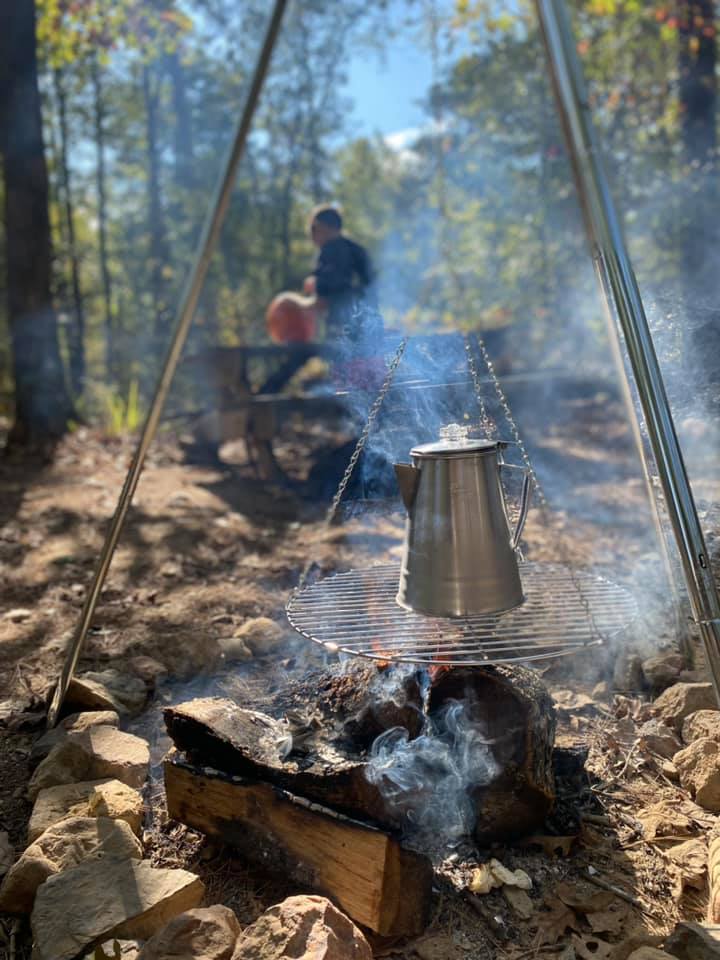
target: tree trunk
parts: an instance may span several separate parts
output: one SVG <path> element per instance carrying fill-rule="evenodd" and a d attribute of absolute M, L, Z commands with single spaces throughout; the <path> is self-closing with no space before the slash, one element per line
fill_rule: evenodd
<path fill-rule="evenodd" d="M 717 98 L 717 86 L 716 75 L 717 55 L 714 22 L 714 0 L 691 0 L 679 3 L 679 22 L 680 44 L 679 69 L 681 116 L 683 139 L 687 161 L 691 163 L 703 163 L 713 158 L 717 142 L 715 110 Z"/>
<path fill-rule="evenodd" d="M 175 124 L 174 129 L 174 176 L 177 187 L 187 189 L 193 186 L 195 180 L 192 117 L 188 99 L 184 69 L 177 50 L 167 55 L 167 68 L 171 83 Z"/>
<path fill-rule="evenodd" d="M 160 185 L 160 165 L 158 145 L 158 122 L 157 118 L 158 102 L 157 91 L 153 89 L 150 65 L 144 65 L 142 72 L 143 93 L 146 113 L 148 216 L 151 290 L 154 312 L 154 336 L 157 345 L 163 345 L 165 338 L 165 328 L 167 317 L 166 286 L 164 272 L 168 257 Z"/>
<path fill-rule="evenodd" d="M 84 344 L 85 334 L 85 319 L 80 277 L 80 267 L 75 234 L 71 178 L 68 160 L 68 131 L 65 87 L 62 71 L 57 67 L 53 72 L 53 79 L 58 108 L 60 139 L 59 149 L 60 173 L 63 195 L 63 211 L 66 229 L 67 243 L 67 255 L 69 260 L 73 303 L 74 323 L 70 326 L 68 338 L 70 383 L 73 397 L 78 398 L 83 393 L 86 369 Z"/>
<path fill-rule="evenodd" d="M 714 252 L 717 246 L 717 131 L 716 127 L 717 83 L 716 77 L 717 53 L 714 19 L 714 5 L 712 0 L 691 0 L 677 3 L 680 40 L 679 67 L 679 100 L 686 172 L 682 265 L 686 307 L 685 339 L 686 357 L 700 383 L 718 378 L 714 360 L 720 347 L 720 314 L 697 316 L 695 307 L 699 299 L 714 299 L 717 292 L 717 283 Z"/>
<path fill-rule="evenodd" d="M 103 97 L 101 67 L 95 50 L 91 60 L 91 78 L 93 89 L 93 116 L 96 153 L 96 180 L 98 223 L 98 245 L 104 309 L 106 371 L 109 378 L 114 379 L 117 375 L 117 358 L 115 354 L 115 334 L 112 304 L 112 280 L 109 266 L 106 167 L 104 122 L 105 113 Z"/>
<path fill-rule="evenodd" d="M 0 5 L 0 128 L 4 184 L 8 315 L 10 325 L 15 385 L 15 419 L 8 445 L 35 445 L 44 447 L 66 431 L 73 410 L 66 388 L 58 341 L 57 318 L 51 299 L 51 244 L 48 208 L 48 179 L 44 151 L 35 41 L 35 10 L 33 0 L 16 0 Z"/>

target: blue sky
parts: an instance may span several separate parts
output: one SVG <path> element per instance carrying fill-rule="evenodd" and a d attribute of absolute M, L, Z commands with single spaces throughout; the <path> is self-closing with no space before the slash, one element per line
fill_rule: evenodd
<path fill-rule="evenodd" d="M 391 43 L 382 59 L 377 53 L 365 50 L 350 61 L 348 73 L 349 81 L 346 91 L 354 102 L 353 125 L 357 134 L 379 133 L 383 135 L 419 126 L 428 120 L 419 102 L 426 96 L 432 80 L 432 66 L 429 53 L 410 38 L 399 36 Z"/>

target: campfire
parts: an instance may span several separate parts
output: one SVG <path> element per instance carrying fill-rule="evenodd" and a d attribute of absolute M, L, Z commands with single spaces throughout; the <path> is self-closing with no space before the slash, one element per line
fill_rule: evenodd
<path fill-rule="evenodd" d="M 358 660 L 340 671 L 315 673 L 291 685 L 261 712 L 224 699 L 199 699 L 168 708 L 164 719 L 177 751 L 164 762 L 169 815 L 239 848 L 254 861 L 271 862 L 337 902 L 353 919 L 383 935 L 418 933 L 427 924 L 432 873 L 430 854 L 441 858 L 457 843 L 509 839 L 538 829 L 550 811 L 555 797 L 552 759 L 555 719 L 550 696 L 533 673 L 521 667 L 454 668 L 432 671 L 391 666 L 384 669 Z"/>

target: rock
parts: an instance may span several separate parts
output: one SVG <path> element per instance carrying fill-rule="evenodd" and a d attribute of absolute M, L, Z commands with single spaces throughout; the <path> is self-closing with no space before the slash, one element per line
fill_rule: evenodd
<path fill-rule="evenodd" d="M 211 907 L 189 910 L 177 917 L 148 941 L 140 952 L 138 960 L 174 960 L 187 957 L 196 960 L 232 960 L 241 929 L 234 912 L 225 906 L 216 905 Z"/>
<path fill-rule="evenodd" d="M 33 745 L 30 755 L 30 761 L 32 766 L 39 764 L 50 752 L 55 745 L 65 739 L 69 733 L 77 733 L 82 732 L 92 726 L 103 725 L 118 727 L 119 723 L 119 714 L 115 711 L 110 710 L 106 711 L 91 711 L 80 713 L 76 713 L 64 719 L 54 728 L 45 732 Z"/>
<path fill-rule="evenodd" d="M 117 950 L 119 949 L 119 960 L 137 960 L 139 954 L 143 944 L 137 940 L 120 940 L 114 939 L 106 941 L 84 956 L 83 960 L 118 960 Z"/>
<path fill-rule="evenodd" d="M 611 687 L 608 681 L 600 681 L 593 687 L 592 694 L 593 699 L 598 700 L 603 700 L 608 699 L 611 695 Z"/>
<path fill-rule="evenodd" d="M 148 689 L 153 690 L 157 687 L 162 685 L 168 678 L 168 670 L 164 664 L 148 656 L 141 655 L 131 658 L 128 664 L 130 668 L 146 685 Z"/>
<path fill-rule="evenodd" d="M 699 710 L 711 709 L 717 709 L 718 705 L 712 685 L 708 683 L 677 683 L 663 691 L 653 704 L 655 715 L 666 724 L 679 732 L 686 717 Z"/>
<path fill-rule="evenodd" d="M 147 741 L 109 726 L 90 727 L 80 734 L 69 734 L 65 740 L 55 746 L 34 772 L 28 787 L 28 794 L 31 799 L 35 798 L 40 790 L 52 786 L 87 780 L 114 778 L 132 787 L 141 787 L 147 776 L 149 761 L 149 750 Z"/>
<path fill-rule="evenodd" d="M 641 657 L 633 653 L 621 652 L 617 658 L 613 672 L 612 686 L 614 690 L 634 692 L 644 689 L 644 680 Z"/>
<path fill-rule="evenodd" d="M 274 621 L 266 617 L 259 617 L 248 620 L 235 632 L 234 637 L 243 641 L 254 656 L 261 656 L 275 651 L 284 640 L 284 633 L 281 627 Z"/>
<path fill-rule="evenodd" d="M 503 886 L 502 891 L 511 908 L 524 920 L 530 919 L 535 912 L 535 904 L 524 890 L 517 887 L 507 886 Z"/>
<path fill-rule="evenodd" d="M 246 662 L 253 659 L 253 653 L 245 641 L 239 636 L 219 638 L 217 642 L 221 652 L 227 661 L 232 662 Z"/>
<path fill-rule="evenodd" d="M 361 931 L 326 898 L 318 896 L 293 896 L 270 908 L 241 933 L 233 960 L 280 960 L 284 958 L 300 960 L 372 960 L 372 952 Z"/>
<path fill-rule="evenodd" d="M 679 774 L 677 769 L 671 760 L 664 760 L 660 766 L 661 773 L 669 780 L 673 783 L 679 783 Z"/>
<path fill-rule="evenodd" d="M 720 813 L 720 744 L 708 738 L 701 738 L 679 752 L 673 758 L 673 762 L 678 771 L 681 786 L 691 792 L 700 806 L 714 813 Z"/>
<path fill-rule="evenodd" d="M 149 939 L 176 916 L 199 905 L 204 894 L 204 886 L 198 877 L 186 870 L 154 868 L 144 861 L 107 859 L 88 861 L 48 879 L 37 892 L 31 922 L 37 960 L 70 960 L 97 941 L 113 938 L 134 939 Z"/>
<path fill-rule="evenodd" d="M 682 748 L 682 743 L 672 729 L 657 719 L 652 719 L 645 722 L 637 731 L 637 735 L 645 746 L 653 753 L 665 759 L 670 759 Z"/>
<path fill-rule="evenodd" d="M 8 833 L 4 831 L 0 833 L 0 878 L 4 876 L 13 864 L 14 858 L 14 850 L 9 841 L 9 837 Z"/>
<path fill-rule="evenodd" d="M 665 855 L 678 871 L 678 882 L 676 893 L 679 897 L 685 887 L 692 887 L 700 890 L 704 889 L 707 871 L 707 846 L 704 840 L 699 838 L 694 838 L 665 850 Z"/>
<path fill-rule="evenodd" d="M 720 960 L 720 926 L 712 925 L 704 925 L 694 922 L 683 921 L 678 923 L 674 931 L 665 941 L 665 946 L 670 955 L 678 960 Z"/>
<path fill-rule="evenodd" d="M 51 827 L 29 846 L 8 873 L 0 889 L 0 911 L 22 914 L 31 912 L 37 889 L 50 877 L 91 858 L 115 857 L 137 859 L 142 859 L 142 847 L 126 822 L 102 817 L 96 818 L 75 817 L 66 819 Z"/>
<path fill-rule="evenodd" d="M 144 809 L 142 797 L 137 791 L 113 778 L 58 786 L 41 790 L 37 796 L 28 827 L 28 838 L 31 843 L 54 824 L 72 816 L 101 816 L 125 821 L 136 835 L 140 833 Z"/>
<path fill-rule="evenodd" d="M 685 666 L 685 659 L 678 653 L 665 653 L 648 658 L 642 662 L 642 671 L 647 684 L 654 691 L 661 691 L 678 681 L 681 673 Z"/>
<path fill-rule="evenodd" d="M 682 739 L 687 745 L 700 738 L 709 738 L 720 742 L 720 710 L 702 709 L 690 714 L 682 724 Z"/>
<path fill-rule="evenodd" d="M 75 676 L 71 681 L 65 698 L 68 705 L 88 710 L 114 710 L 123 715 L 134 715 L 142 711 L 147 699 L 147 688 L 144 682 L 137 676 L 122 673 L 113 669 L 107 669 L 103 671 L 91 672 Z"/>

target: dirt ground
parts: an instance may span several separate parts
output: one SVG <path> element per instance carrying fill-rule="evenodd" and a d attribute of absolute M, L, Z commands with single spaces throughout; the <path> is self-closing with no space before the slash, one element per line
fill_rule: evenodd
<path fill-rule="evenodd" d="M 289 489 L 273 488 L 253 475 L 240 443 L 224 450 L 227 466 L 210 468 L 185 465 L 175 437 L 167 434 L 156 445 L 147 463 L 78 670 L 121 664 L 133 655 L 147 654 L 167 665 L 171 678 L 131 729 L 150 738 L 156 766 L 167 744 L 159 717 L 162 705 L 209 692 L 242 694 L 243 687 L 282 684 L 285 675 L 322 662 L 321 652 L 288 629 L 284 655 L 240 665 L 224 663 L 219 642 L 250 617 L 268 616 L 284 624 L 284 605 L 308 557 L 327 572 L 397 554 L 402 535 L 402 514 L 353 516 L 327 531 L 322 522 L 325 505 L 303 501 Z M 611 680 L 626 649 L 613 648 L 546 665 L 540 671 L 559 704 L 558 745 L 588 751 L 586 771 L 567 784 L 551 827 L 557 835 L 563 822 L 576 825 L 561 843 L 545 839 L 533 847 L 507 846 L 449 857 L 438 870 L 431 926 L 423 938 L 412 944 L 376 943 L 377 955 L 440 960 L 451 957 L 507 960 L 554 955 L 567 960 L 626 956 L 609 951 L 636 931 L 650 937 L 665 935 L 679 918 L 703 918 L 708 895 L 702 881 L 689 882 L 667 856 L 667 838 L 648 840 L 639 818 L 657 800 L 690 804 L 684 838 L 706 835 L 716 821 L 663 773 L 657 758 L 635 748 L 634 722 L 642 720 L 647 691 L 613 698 Z M 42 707 L 61 668 L 64 651 L 75 627 L 132 451 L 132 443 L 81 430 L 64 440 L 52 464 L 0 461 L 0 563 L 4 583 L 0 611 L 0 723 L 6 727 L 0 745 L 0 826 L 21 849 L 30 808 L 25 799 L 30 746 L 42 730 Z M 658 599 L 664 592 L 642 480 L 618 400 L 599 389 L 567 397 L 530 423 L 529 446 L 555 512 L 551 529 L 533 511 L 525 538 L 531 559 L 563 560 L 608 574 L 641 594 L 648 616 L 625 643 L 645 656 L 677 643 L 672 617 Z M 157 863 L 182 865 L 201 873 L 211 901 L 229 904 L 244 924 L 295 888 L 240 862 L 231 852 L 166 819 L 157 765 L 147 789 L 146 853 Z M 474 866 L 490 855 L 532 877 L 532 916 L 523 918 L 499 890 L 479 898 L 466 890 Z M 308 448 L 286 436 L 279 457 L 297 468 Z M 27 935 L 19 935 L 18 957 L 27 946 Z M 568 882 L 578 894 L 569 904 Z M 609 894 L 603 883 L 621 890 Z"/>

